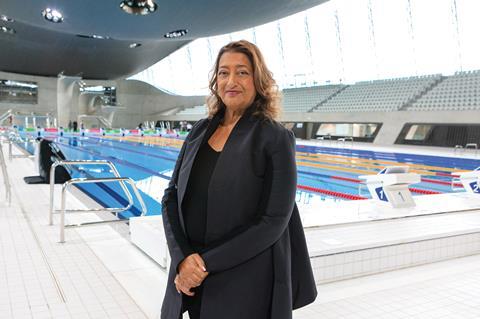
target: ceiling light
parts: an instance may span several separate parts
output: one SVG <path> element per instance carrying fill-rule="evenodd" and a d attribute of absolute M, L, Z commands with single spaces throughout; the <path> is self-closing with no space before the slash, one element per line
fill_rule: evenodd
<path fill-rule="evenodd" d="M 140 15 L 145 15 L 153 12 L 157 9 L 157 5 L 155 4 L 153 0 L 123 0 L 120 4 L 120 8 L 127 13 L 131 14 Z"/>
<path fill-rule="evenodd" d="M 92 35 L 92 38 L 95 39 L 110 39 L 110 37 L 106 36 L 96 35 Z"/>
<path fill-rule="evenodd" d="M 141 46 L 141 44 L 139 43 L 132 43 L 128 46 L 131 48 L 135 48 Z"/>
<path fill-rule="evenodd" d="M 86 91 L 95 92 L 101 92 L 105 91 L 105 87 L 103 86 L 90 86 L 85 88 Z"/>
<path fill-rule="evenodd" d="M 87 35 L 77 34 L 76 36 L 78 37 L 92 39 L 112 39 L 108 36 L 96 35 Z"/>
<path fill-rule="evenodd" d="M 0 26 L 0 31 L 5 32 L 3 33 L 14 34 L 17 32 L 14 29 L 3 26 Z"/>
<path fill-rule="evenodd" d="M 12 80 L 5 80 L 0 82 L 8 86 L 13 86 L 31 88 L 37 88 L 38 86 L 38 85 L 32 82 L 23 82 Z"/>
<path fill-rule="evenodd" d="M 46 8 L 46 9 L 42 11 L 42 15 L 47 21 L 55 23 L 59 23 L 63 22 L 63 15 L 58 11 L 54 9 L 48 8 Z"/>
<path fill-rule="evenodd" d="M 0 15 L 0 20 L 6 22 L 14 22 L 14 19 L 7 17 L 9 16 L 4 15 Z"/>
<path fill-rule="evenodd" d="M 186 29 L 180 29 L 182 30 L 177 30 L 169 32 L 164 35 L 165 38 L 178 38 L 183 36 L 187 34 L 188 32 L 188 30 Z"/>

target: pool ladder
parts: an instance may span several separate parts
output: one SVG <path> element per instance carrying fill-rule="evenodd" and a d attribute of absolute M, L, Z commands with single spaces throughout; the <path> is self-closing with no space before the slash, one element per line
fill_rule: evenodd
<path fill-rule="evenodd" d="M 129 221 L 124 219 L 108 220 L 70 224 L 65 224 L 65 217 L 66 213 L 83 213 L 110 212 L 114 213 L 118 219 L 118 213 L 125 211 L 131 208 L 134 204 L 132 195 L 124 183 L 129 183 L 141 206 L 141 216 L 144 216 L 147 212 L 145 204 L 133 180 L 127 177 L 121 177 L 113 162 L 102 160 L 64 160 L 53 163 L 50 170 L 50 196 L 49 219 L 49 225 L 53 225 L 53 214 L 60 213 L 60 243 L 65 243 L 65 228 L 70 228 L 83 226 L 94 225 L 116 222 L 122 222 Z M 128 205 L 123 207 L 112 207 L 89 209 L 66 209 L 66 194 L 71 185 L 91 183 L 111 183 L 117 181 L 120 185 L 128 200 Z M 62 185 L 61 200 L 61 210 L 54 210 L 54 196 L 55 174 L 56 168 L 60 166 L 67 167 L 73 165 L 80 165 L 84 166 L 93 165 L 105 165 L 109 167 L 113 173 L 115 177 L 91 178 L 73 178 L 67 181 Z"/>

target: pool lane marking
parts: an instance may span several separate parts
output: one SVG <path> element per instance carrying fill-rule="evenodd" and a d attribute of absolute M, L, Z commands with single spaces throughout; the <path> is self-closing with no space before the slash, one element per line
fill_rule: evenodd
<path fill-rule="evenodd" d="M 347 162 L 351 162 L 357 160 L 364 162 L 371 162 L 380 164 L 385 165 L 407 165 L 411 167 L 421 167 L 418 169 L 436 169 L 442 171 L 463 171 L 458 169 L 441 166 L 430 165 L 426 164 L 408 163 L 401 162 L 395 161 L 389 161 L 383 160 L 371 159 L 356 157 L 352 160 L 352 157 L 348 157 L 343 155 L 336 155 L 325 153 L 317 153 L 297 152 L 297 156 L 302 156 L 306 158 L 316 158 L 325 157 L 336 158 L 344 160 Z M 310 155 L 304 155 L 308 153 Z M 469 170 L 464 170 L 467 171 Z"/>
<path fill-rule="evenodd" d="M 344 164 L 334 160 L 330 161 L 314 161 L 302 162 L 297 160 L 297 164 L 305 166 L 317 167 L 321 167 L 323 168 L 328 167 L 332 169 L 349 172 L 356 172 L 362 174 L 375 174 L 379 172 L 383 167 L 381 166 L 369 164 L 359 164 L 361 163 L 356 164 L 356 167 L 363 167 L 367 170 L 357 170 L 353 168 L 349 168 L 344 166 L 340 166 Z M 432 171 L 416 169 L 411 169 L 410 172 L 418 173 L 422 175 L 437 176 L 437 173 Z M 335 164 L 339 166 L 334 166 L 329 165 L 321 164 L 322 162 Z M 398 163 L 403 165 L 410 166 L 408 164 Z M 296 157 L 299 158 L 306 158 L 304 157 Z M 452 178 L 453 176 L 448 175 Z"/>
<path fill-rule="evenodd" d="M 125 141 L 135 142 L 145 144 L 145 139 L 149 140 L 148 141 L 148 144 L 152 145 L 156 145 L 171 146 L 169 145 L 164 145 L 167 144 L 172 144 L 176 146 L 180 146 L 180 148 L 183 143 L 183 139 L 177 139 L 161 137 L 134 137 L 106 136 L 101 137 L 104 138 Z M 160 141 L 164 141 L 166 143 L 164 143 Z M 155 141 L 150 141 L 153 139 Z"/>
<path fill-rule="evenodd" d="M 163 174 L 158 173 L 154 171 L 130 162 L 126 160 L 119 159 L 115 157 L 111 156 L 105 156 L 101 155 L 96 151 L 89 150 L 81 146 L 74 146 L 61 142 L 56 142 L 60 144 L 72 149 L 76 149 L 84 152 L 89 153 L 100 158 L 106 159 L 114 162 L 118 162 L 119 164 L 127 166 L 143 171 L 147 172 L 153 175 L 159 176 L 167 179 L 171 179 Z M 357 197 L 357 195 L 347 194 L 349 193 L 335 192 L 326 190 L 318 191 L 318 192 L 329 195 L 349 199 L 353 199 L 353 197 Z M 310 188 L 311 191 L 315 191 L 313 189 L 321 190 L 322 189 L 304 185 L 297 184 L 297 189 L 305 189 Z M 342 193 L 344 195 L 338 195 Z M 360 199 L 359 197 L 354 199 Z M 332 194 L 335 193 L 336 195 Z"/>
<path fill-rule="evenodd" d="M 106 148 L 122 150 L 122 151 L 127 152 L 153 157 L 171 161 L 176 161 L 176 158 L 171 158 L 164 156 L 151 153 L 138 151 L 127 148 L 110 145 L 101 144 L 96 142 L 89 141 L 85 139 L 80 141 L 87 144 L 91 144 L 100 145 Z"/>
<path fill-rule="evenodd" d="M 331 166 L 325 165 L 321 166 L 320 164 L 312 163 L 309 166 L 308 162 L 301 162 L 297 161 L 297 165 L 306 166 L 318 167 L 326 169 L 331 169 L 336 171 L 340 170 L 341 171 L 351 172 L 370 175 L 371 174 L 375 174 L 376 172 L 371 173 L 371 171 L 357 170 L 352 169 L 339 166 Z M 175 159 L 170 158 L 150 153 L 137 151 L 130 149 L 122 147 L 110 145 L 103 144 L 104 148 L 117 149 L 127 152 L 139 154 L 149 157 L 153 157 L 171 161 L 175 161 Z M 330 178 L 347 181 L 356 182 L 358 180 L 345 178 L 340 176 L 330 175 Z M 100 144 L 99 142 L 95 142 L 86 138 L 84 139 L 80 139 L 81 142 L 86 143 L 91 145 L 94 144 Z M 359 166 L 373 167 L 373 165 L 364 164 Z M 432 180 L 424 180 L 424 182 L 430 183 Z M 306 174 L 306 171 L 301 173 Z M 102 140 L 97 138 L 93 139 Z M 440 182 L 435 184 L 441 184 Z"/>
<path fill-rule="evenodd" d="M 320 153 L 322 154 L 297 151 L 297 158 L 304 159 L 311 159 L 311 157 L 317 158 L 324 157 L 336 158 L 342 160 L 348 164 L 354 164 L 357 166 L 366 166 L 368 164 L 354 163 L 352 162 L 359 161 L 378 164 L 378 166 L 383 165 L 407 165 L 411 167 L 415 167 L 420 170 L 427 170 L 454 171 L 458 170 L 446 167 L 423 164 L 409 163 L 381 160 L 361 158 L 357 157 L 353 159 L 342 155 L 337 155 L 326 153 Z M 172 146 L 171 144 L 180 148 L 184 140 L 171 138 L 146 136 L 142 137 L 131 137 L 133 136 L 126 137 L 108 136 L 107 139 L 127 141 L 149 145 Z"/>
<path fill-rule="evenodd" d="M 424 172 L 423 175 L 444 176 L 448 176 L 450 175 L 440 172 L 433 173 L 430 171 L 435 170 L 453 172 L 453 171 L 458 172 L 464 171 L 447 167 L 430 165 L 426 164 L 406 163 L 401 162 L 362 158 L 356 157 L 353 160 L 351 157 L 347 157 L 343 155 L 337 155 L 326 153 L 310 153 L 297 151 L 297 158 L 315 161 L 312 157 L 317 158 L 323 157 L 340 159 L 338 160 L 339 165 L 346 164 L 352 165 L 353 164 L 358 167 L 372 167 L 381 169 L 380 165 L 405 165 L 416 169 L 411 172 Z M 102 138 L 94 137 L 98 139 L 104 138 L 108 139 L 133 142 L 145 145 L 154 145 L 174 147 L 178 146 L 179 149 L 185 140 L 155 136 L 136 137 L 132 136 L 123 137 L 117 136 L 103 136 Z M 377 165 L 358 163 L 353 162 L 358 161 L 377 164 Z M 333 160 L 326 162 L 332 162 L 336 163 L 337 161 Z"/>

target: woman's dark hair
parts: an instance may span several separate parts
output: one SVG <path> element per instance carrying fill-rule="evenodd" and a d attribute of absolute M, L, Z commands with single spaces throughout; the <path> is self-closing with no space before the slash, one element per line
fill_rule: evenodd
<path fill-rule="evenodd" d="M 219 64 L 222 55 L 227 52 L 235 52 L 245 54 L 251 63 L 253 71 L 254 83 L 256 91 L 256 96 L 253 105 L 255 109 L 253 114 L 272 120 L 278 120 L 281 114 L 281 100 L 280 93 L 272 74 L 267 67 L 262 54 L 257 46 L 245 40 L 240 40 L 228 44 L 221 48 L 218 54 L 212 71 L 210 77 L 209 83 L 210 95 L 207 99 L 208 118 L 212 118 L 219 110 L 226 107 L 218 94 L 218 83 L 217 85 Z"/>

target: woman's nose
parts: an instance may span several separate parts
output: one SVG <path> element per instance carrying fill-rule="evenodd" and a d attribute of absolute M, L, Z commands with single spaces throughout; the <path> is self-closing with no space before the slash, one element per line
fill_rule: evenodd
<path fill-rule="evenodd" d="M 229 75 L 227 81 L 227 85 L 230 86 L 235 85 L 236 83 L 236 75 L 232 73 L 232 74 Z"/>

